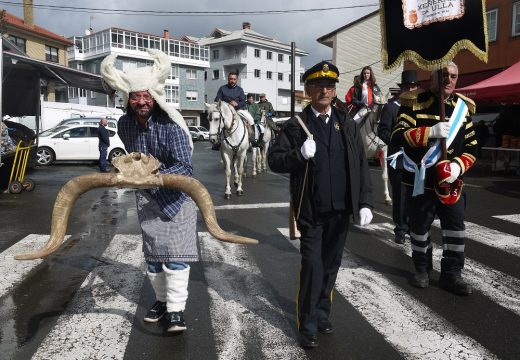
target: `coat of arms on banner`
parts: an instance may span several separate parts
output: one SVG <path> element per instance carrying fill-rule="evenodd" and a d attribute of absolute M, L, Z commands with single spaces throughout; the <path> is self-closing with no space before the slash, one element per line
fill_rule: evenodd
<path fill-rule="evenodd" d="M 411 29 L 427 25 L 435 22 L 439 22 L 456 19 L 462 17 L 464 14 L 464 0 L 402 0 L 404 23 L 404 27 Z"/>

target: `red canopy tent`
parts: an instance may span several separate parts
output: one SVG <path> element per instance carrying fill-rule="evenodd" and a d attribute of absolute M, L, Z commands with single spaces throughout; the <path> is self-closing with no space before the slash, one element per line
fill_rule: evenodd
<path fill-rule="evenodd" d="M 478 100 L 491 103 L 506 103 L 511 104 L 516 103 L 520 103 L 520 61 L 501 72 L 489 78 L 467 87 L 457 89 L 456 91 L 474 100 Z"/>

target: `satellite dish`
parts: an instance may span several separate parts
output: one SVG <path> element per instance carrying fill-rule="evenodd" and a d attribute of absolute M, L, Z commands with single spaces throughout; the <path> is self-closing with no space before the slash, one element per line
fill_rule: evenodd
<path fill-rule="evenodd" d="M 92 28 L 87 28 L 89 29 L 85 29 L 85 35 L 87 35 L 87 36 L 92 34 Z"/>

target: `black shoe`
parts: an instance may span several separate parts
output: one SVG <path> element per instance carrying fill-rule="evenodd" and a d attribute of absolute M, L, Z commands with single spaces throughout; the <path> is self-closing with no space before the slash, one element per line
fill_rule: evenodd
<path fill-rule="evenodd" d="M 166 318 L 167 323 L 166 326 L 166 330 L 169 332 L 179 332 L 184 331 L 187 329 L 186 324 L 182 310 L 178 312 L 168 312 Z"/>
<path fill-rule="evenodd" d="M 461 276 L 449 276 L 440 274 L 442 275 L 439 278 L 439 286 L 443 289 L 457 295 L 466 296 L 472 293 L 472 289 L 470 285 L 469 285 L 463 280 Z"/>
<path fill-rule="evenodd" d="M 307 348 L 309 349 L 318 347 L 319 343 L 318 338 L 316 334 L 308 335 L 300 334 L 300 336 L 299 340 L 300 344 L 303 348 Z"/>
<path fill-rule="evenodd" d="M 322 320 L 318 321 L 318 331 L 323 334 L 329 334 L 333 332 L 334 330 L 333 326 L 329 320 L 327 319 Z"/>
<path fill-rule="evenodd" d="M 405 237 L 404 235 L 400 236 L 395 235 L 394 242 L 398 244 L 405 244 Z"/>
<path fill-rule="evenodd" d="M 417 272 L 413 277 L 410 282 L 414 287 L 421 288 L 427 288 L 429 285 L 429 273 L 427 272 Z"/>
<path fill-rule="evenodd" d="M 153 323 L 157 322 L 165 315 L 167 310 L 166 306 L 166 302 L 164 302 L 156 301 L 150 310 L 149 310 L 144 318 L 144 321 L 147 322 Z"/>

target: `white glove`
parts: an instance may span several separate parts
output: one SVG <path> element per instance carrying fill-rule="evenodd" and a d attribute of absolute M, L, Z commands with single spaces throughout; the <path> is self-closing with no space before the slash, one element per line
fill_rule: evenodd
<path fill-rule="evenodd" d="M 458 178 L 461 172 L 461 169 L 458 163 L 454 162 L 451 162 L 450 165 L 451 169 L 451 173 L 450 177 L 446 180 L 446 182 L 451 184 L 452 183 Z"/>
<path fill-rule="evenodd" d="M 447 137 L 449 132 L 450 126 L 448 122 L 443 121 L 438 123 L 430 128 L 429 137 L 430 138 L 445 138 Z"/>
<path fill-rule="evenodd" d="M 310 158 L 314 157 L 316 150 L 316 145 L 315 141 L 311 139 L 307 139 L 303 144 L 301 148 L 301 152 L 303 157 L 307 160 Z"/>
<path fill-rule="evenodd" d="M 373 215 L 370 209 L 368 208 L 361 208 L 359 212 L 360 222 L 360 226 L 364 226 L 370 224 L 373 218 Z"/>

